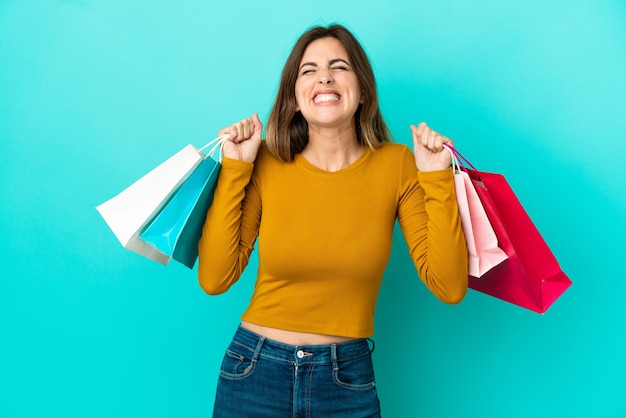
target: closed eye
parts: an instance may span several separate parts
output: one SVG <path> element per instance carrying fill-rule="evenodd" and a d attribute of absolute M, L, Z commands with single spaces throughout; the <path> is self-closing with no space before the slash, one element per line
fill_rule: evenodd
<path fill-rule="evenodd" d="M 346 66 L 333 66 L 329 68 L 334 71 L 341 71 L 341 72 L 350 70 L 350 68 Z M 302 75 L 302 76 L 311 74 L 315 73 L 317 69 L 315 68 L 308 68 L 301 71 L 300 75 Z"/>
<path fill-rule="evenodd" d="M 350 71 L 351 67 L 349 63 L 345 60 L 341 58 L 336 58 L 329 61 L 329 69 L 336 71 Z M 300 67 L 300 76 L 308 75 L 314 73 L 318 69 L 318 65 L 314 62 L 304 62 Z"/>
<path fill-rule="evenodd" d="M 346 71 L 350 69 L 350 64 L 346 60 L 339 58 L 335 58 L 337 59 L 330 60 L 329 64 L 332 70 L 333 69 L 338 69 Z"/>

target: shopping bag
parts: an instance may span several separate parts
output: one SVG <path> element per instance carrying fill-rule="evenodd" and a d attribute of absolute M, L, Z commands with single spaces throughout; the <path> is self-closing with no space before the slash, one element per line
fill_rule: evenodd
<path fill-rule="evenodd" d="M 498 247 L 498 240 L 471 180 L 450 146 L 446 145 L 452 155 L 452 165 L 457 203 L 463 231 L 465 236 L 468 250 L 468 269 L 469 275 L 478 278 L 503 261 L 508 257 L 504 251 Z"/>
<path fill-rule="evenodd" d="M 465 170 L 469 176 L 481 201 L 498 239 L 499 245 L 509 257 L 507 259 L 484 274 L 481 278 L 469 276 L 469 287 L 475 290 L 495 297 L 539 313 L 544 313 L 565 291 L 572 283 L 562 269 L 548 246 L 503 175 L 494 173 L 479 171 L 455 149 L 452 150 L 465 164 Z"/>
<path fill-rule="evenodd" d="M 163 253 L 191 269 L 194 265 L 198 255 L 198 245 L 207 211 L 212 201 L 215 188 L 221 165 L 220 161 L 214 158 L 215 151 L 218 150 L 227 136 L 223 136 L 214 140 L 215 144 L 201 163 L 178 190 L 167 204 L 148 226 L 141 235 L 141 239 Z"/>
<path fill-rule="evenodd" d="M 145 175 L 114 197 L 97 206 L 96 208 L 123 247 L 166 266 L 171 258 L 139 238 L 144 229 L 160 211 L 184 182 L 203 160 L 204 155 L 194 145 L 188 145 Z"/>
<path fill-rule="evenodd" d="M 114 197 L 95 207 L 104 219 L 123 247 L 167 266 L 170 258 L 158 251 L 152 246 L 141 240 L 139 236 L 143 229 L 163 207 L 174 193 L 202 161 L 202 156 L 193 145 L 188 145 L 135 182 L 130 186 Z"/>

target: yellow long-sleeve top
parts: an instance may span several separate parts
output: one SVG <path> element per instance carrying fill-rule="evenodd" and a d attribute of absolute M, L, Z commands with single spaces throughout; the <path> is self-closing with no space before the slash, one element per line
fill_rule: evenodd
<path fill-rule="evenodd" d="M 455 198 L 452 171 L 418 172 L 412 152 L 404 145 L 389 142 L 375 152 L 367 148 L 353 164 L 337 172 L 326 172 L 312 165 L 301 154 L 289 163 L 279 161 L 270 154 L 263 143 L 254 164 L 224 158 L 213 202 L 208 212 L 199 246 L 199 278 L 202 288 L 209 294 L 223 293 L 238 280 L 248 261 L 258 236 L 258 275 L 252 299 L 241 319 L 255 324 L 287 330 L 358 338 L 372 336 L 376 300 L 384 272 L 390 256 L 393 228 L 397 218 L 420 278 L 440 300 L 450 303 L 460 302 L 467 290 L 467 251 Z"/>

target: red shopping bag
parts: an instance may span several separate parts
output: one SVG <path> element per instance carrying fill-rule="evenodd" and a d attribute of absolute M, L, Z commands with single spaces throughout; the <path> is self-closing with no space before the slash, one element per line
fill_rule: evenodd
<path fill-rule="evenodd" d="M 479 278 L 469 276 L 469 287 L 473 289 L 539 313 L 544 313 L 564 292 L 572 283 L 562 270 L 553 254 L 519 201 L 503 175 L 479 171 L 457 151 L 453 150 L 455 154 L 467 164 L 464 169 L 470 177 L 497 236 L 499 245 L 508 256 L 507 260 L 496 266 Z"/>

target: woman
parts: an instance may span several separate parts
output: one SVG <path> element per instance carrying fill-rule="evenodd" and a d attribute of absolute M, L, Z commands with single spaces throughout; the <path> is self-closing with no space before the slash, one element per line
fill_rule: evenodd
<path fill-rule="evenodd" d="M 223 163 L 213 203 L 208 213 L 200 244 L 199 281 L 206 293 L 221 294 L 240 278 L 258 236 L 259 270 L 253 297 L 221 365 L 214 411 L 214 417 L 379 417 L 380 412 L 368 339 L 373 333 L 374 308 L 384 270 L 389 259 L 394 223 L 398 219 L 420 277 L 437 297 L 447 303 L 459 303 L 467 291 L 467 252 L 457 210 L 449 153 L 442 144 L 452 142 L 424 125 L 411 126 L 415 154 L 405 145 L 392 143 L 379 108 L 374 75 L 367 56 L 355 37 L 342 26 L 314 27 L 300 36 L 285 64 L 276 100 L 267 125 L 265 142 L 261 140 L 262 124 L 256 114 L 218 132 L 231 135 L 223 147 Z"/>

